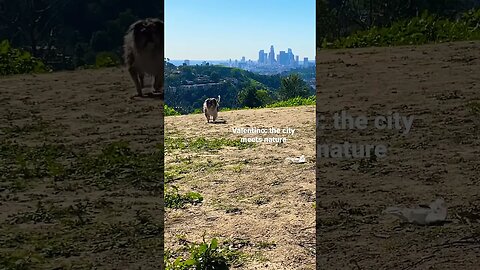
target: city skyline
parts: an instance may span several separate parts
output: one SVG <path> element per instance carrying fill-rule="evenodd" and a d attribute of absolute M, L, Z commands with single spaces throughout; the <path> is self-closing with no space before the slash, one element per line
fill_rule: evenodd
<path fill-rule="evenodd" d="M 253 61 L 258 60 L 258 48 L 264 48 L 266 43 L 274 44 L 279 48 L 295 48 L 297 54 L 313 60 L 315 53 L 315 0 L 296 1 L 284 0 L 270 0 L 256 1 L 252 0 L 234 1 L 208 0 L 199 1 L 191 0 L 166 0 L 165 5 L 165 56 L 170 59 L 179 60 L 183 59 L 219 61 L 231 59 L 240 59 L 244 57 Z"/>
<path fill-rule="evenodd" d="M 239 59 L 217 60 L 212 61 L 204 60 L 194 60 L 186 59 L 182 60 L 174 59 L 169 59 L 169 62 L 177 66 L 204 65 L 218 65 L 228 67 L 238 68 L 249 71 L 261 74 L 276 74 L 298 68 L 305 68 L 314 67 L 315 63 L 311 61 L 308 57 L 304 57 L 300 60 L 299 55 L 295 55 L 290 47 L 285 51 L 280 50 L 277 55 L 275 52 L 274 45 L 271 45 L 268 53 L 266 53 L 264 49 L 258 51 L 258 60 L 247 59 L 244 56 Z"/>
<path fill-rule="evenodd" d="M 233 57 L 229 57 L 225 59 L 197 59 L 181 58 L 177 58 L 177 59 L 166 56 L 169 59 L 175 61 L 185 61 L 185 60 L 197 62 L 200 61 L 216 61 L 214 62 L 228 61 L 230 60 L 235 61 L 235 60 L 247 62 L 250 61 L 259 62 L 260 54 L 260 52 L 266 52 L 264 51 L 266 50 L 262 49 L 258 51 L 257 52 L 257 58 L 248 58 L 245 56 L 238 56 L 237 58 Z M 309 59 L 309 60 L 313 60 L 309 57 L 305 56 L 301 56 L 292 52 L 295 50 L 289 47 L 286 51 L 284 50 L 278 50 L 278 54 L 276 53 L 277 51 L 275 46 L 271 44 L 269 52 L 273 49 L 274 51 L 273 56 L 274 62 L 278 62 L 278 58 L 282 52 L 287 53 L 287 54 L 298 58 L 303 61 L 305 57 Z M 265 57 L 269 59 L 269 53 L 267 53 L 265 53 Z M 295 57 L 294 60 L 296 60 Z"/>

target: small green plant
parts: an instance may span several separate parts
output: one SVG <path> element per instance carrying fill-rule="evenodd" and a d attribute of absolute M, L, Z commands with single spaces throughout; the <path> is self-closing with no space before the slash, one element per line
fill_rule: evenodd
<path fill-rule="evenodd" d="M 208 244 L 203 238 L 203 242 L 199 244 L 191 244 L 188 248 L 190 258 L 186 259 L 179 257 L 173 260 L 169 258 L 169 254 L 165 255 L 166 270 L 228 270 L 231 264 L 239 259 L 239 253 L 228 249 L 220 247 L 217 239 L 213 238 Z"/>

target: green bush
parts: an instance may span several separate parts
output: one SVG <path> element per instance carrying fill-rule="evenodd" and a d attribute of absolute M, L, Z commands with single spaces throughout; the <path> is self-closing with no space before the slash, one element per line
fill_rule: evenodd
<path fill-rule="evenodd" d="M 170 116 L 181 115 L 181 114 L 171 107 L 170 107 L 167 105 L 165 105 L 164 108 L 164 115 L 166 116 Z"/>
<path fill-rule="evenodd" d="M 3 40 L 5 41 L 0 42 L 0 75 L 22 74 L 27 73 L 35 73 L 46 72 L 47 69 L 43 62 L 36 58 L 32 56 L 29 52 L 11 47 L 11 46 L 8 40 Z"/>
<path fill-rule="evenodd" d="M 455 21 L 443 18 L 426 12 L 420 16 L 409 19 L 396 22 L 389 27 L 373 27 L 365 31 L 360 31 L 353 34 L 330 43 L 324 41 L 321 47 L 330 49 L 345 48 L 357 48 L 375 46 L 379 47 L 388 46 L 411 45 L 419 45 L 429 43 L 451 42 L 455 41 L 476 40 L 480 40 L 480 9 L 465 12 L 460 19 Z"/>
<path fill-rule="evenodd" d="M 115 54 L 111 52 L 98 52 L 95 59 L 95 66 L 96 68 L 113 67 L 118 66 L 120 63 L 119 57 Z"/>

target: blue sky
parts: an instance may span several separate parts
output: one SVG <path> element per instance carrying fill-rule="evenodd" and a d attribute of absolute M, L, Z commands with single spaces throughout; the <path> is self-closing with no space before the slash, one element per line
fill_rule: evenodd
<path fill-rule="evenodd" d="M 273 44 L 275 48 L 275 54 L 282 50 L 292 49 L 294 54 L 313 60 L 315 55 L 315 0 L 165 0 L 165 56 L 171 59 L 180 60 L 186 59 L 193 60 L 211 60 L 240 59 L 243 55 L 247 59 L 258 60 L 258 50 L 264 49 L 267 53 Z"/>

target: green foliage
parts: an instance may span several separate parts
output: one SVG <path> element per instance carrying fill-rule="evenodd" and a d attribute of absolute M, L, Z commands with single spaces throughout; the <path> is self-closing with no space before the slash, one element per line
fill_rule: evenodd
<path fill-rule="evenodd" d="M 120 64 L 120 60 L 118 56 L 111 52 L 101 52 L 96 55 L 95 63 L 95 67 L 97 68 L 112 67 L 117 66 Z"/>
<path fill-rule="evenodd" d="M 180 194 L 177 187 L 172 185 L 165 186 L 165 188 L 164 195 L 165 207 L 170 208 L 182 208 L 187 204 L 193 204 L 193 205 L 201 203 L 203 201 L 203 197 L 198 193 L 194 192 L 188 192 L 185 194 Z"/>
<path fill-rule="evenodd" d="M 282 78 L 280 90 L 278 92 L 279 95 L 281 100 L 286 100 L 297 97 L 308 97 L 311 95 L 310 90 L 308 86 L 304 80 L 297 74 L 292 74 L 284 78 Z"/>
<path fill-rule="evenodd" d="M 334 1 L 318 0 L 316 3 L 317 25 L 317 47 L 323 46 L 338 39 L 347 37 L 358 31 L 365 31 L 374 27 L 380 28 L 392 26 L 395 22 L 409 20 L 414 17 L 427 11 L 431 13 L 454 21 L 463 13 L 473 8 L 478 8 L 480 3 L 476 0 L 448 0 L 444 1 L 432 0 L 413 1 L 397 0 L 382 1 L 380 0 L 354 0 Z"/>
<path fill-rule="evenodd" d="M 203 238 L 203 242 L 199 244 L 193 243 L 188 248 L 189 258 L 185 259 L 181 257 L 175 259 L 171 259 L 167 251 L 165 257 L 166 270 L 228 270 L 231 264 L 238 260 L 241 255 L 237 252 L 220 246 L 217 239 L 213 238 L 208 244 Z"/>
<path fill-rule="evenodd" d="M 282 101 L 276 102 L 272 104 L 270 104 L 266 106 L 267 108 L 286 107 L 292 107 L 303 106 L 314 105 L 316 104 L 316 100 L 315 96 L 311 96 L 307 98 L 299 97 L 292 98 L 284 101 Z"/>
<path fill-rule="evenodd" d="M 38 73 L 47 71 L 47 70 L 43 62 L 34 57 L 28 52 L 18 49 L 12 47 L 7 39 L 0 42 L 0 75 L 22 74 L 27 73 Z"/>
<path fill-rule="evenodd" d="M 241 91 L 238 96 L 238 101 L 240 106 L 243 107 L 247 107 L 251 108 L 260 107 L 264 105 L 261 98 L 258 94 L 258 91 L 256 87 L 252 85 L 250 85 Z"/>
<path fill-rule="evenodd" d="M 436 42 L 448 42 L 480 39 L 480 9 L 465 12 L 458 21 L 444 18 L 425 12 L 420 16 L 406 20 L 402 20 L 394 23 L 388 27 L 373 27 L 369 30 L 357 32 L 344 38 L 339 39 L 332 43 L 328 43 L 325 41 L 322 45 L 323 48 L 355 48 L 375 46 L 380 46 L 417 45 Z"/>
<path fill-rule="evenodd" d="M 181 114 L 174 109 L 165 104 L 164 107 L 164 115 L 167 116 L 172 116 L 179 115 Z"/>

